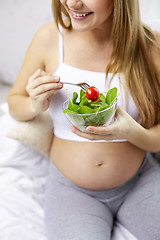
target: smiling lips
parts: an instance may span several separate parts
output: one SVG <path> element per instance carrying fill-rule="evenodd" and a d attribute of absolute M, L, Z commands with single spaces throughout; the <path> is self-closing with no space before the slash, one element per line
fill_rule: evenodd
<path fill-rule="evenodd" d="M 87 18 L 91 13 L 92 15 L 92 12 L 85 12 L 87 13 L 81 12 L 77 12 L 71 11 L 71 14 L 74 19 L 79 20 L 83 20 Z"/>

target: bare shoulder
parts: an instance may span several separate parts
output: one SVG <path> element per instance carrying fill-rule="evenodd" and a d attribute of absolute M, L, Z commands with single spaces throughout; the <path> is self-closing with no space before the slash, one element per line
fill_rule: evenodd
<path fill-rule="evenodd" d="M 48 22 L 41 26 L 38 30 L 33 37 L 33 38 L 26 53 L 25 58 L 23 64 L 22 71 L 24 70 L 28 72 L 31 75 L 38 69 L 40 68 L 45 70 L 48 62 L 51 61 L 49 57 L 51 57 L 50 56 L 52 52 L 52 63 L 53 67 L 54 65 L 56 66 L 52 68 L 56 68 L 57 63 L 56 62 L 57 57 L 58 53 L 57 48 L 58 50 L 58 29 L 55 23 L 56 22 Z M 32 61 L 32 65 L 30 64 Z"/>
<path fill-rule="evenodd" d="M 39 28 L 33 37 L 31 43 L 30 43 L 27 51 L 26 54 L 25 60 L 29 58 L 32 59 L 36 60 L 37 63 L 41 61 L 41 63 L 45 61 L 45 57 L 47 56 L 49 50 L 53 52 L 56 51 L 58 43 L 58 30 L 56 26 L 55 22 L 49 22 L 47 23 L 46 23 Z"/>
<path fill-rule="evenodd" d="M 151 51 L 151 55 L 153 63 L 155 67 L 157 73 L 160 77 L 160 63 L 159 65 L 160 61 L 160 32 L 156 31 L 154 31 L 154 34 L 157 44 L 152 45 Z"/>
<path fill-rule="evenodd" d="M 56 42 L 57 44 L 58 34 L 58 30 L 56 25 L 55 22 L 49 22 L 45 24 L 40 27 L 36 33 L 33 39 L 33 42 L 36 42 L 36 44 L 39 44 L 44 47 L 48 47 L 55 46 Z"/>

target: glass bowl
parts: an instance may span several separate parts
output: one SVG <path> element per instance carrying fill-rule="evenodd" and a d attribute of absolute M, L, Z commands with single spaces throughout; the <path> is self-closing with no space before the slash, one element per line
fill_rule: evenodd
<path fill-rule="evenodd" d="M 115 100 L 112 106 L 96 113 L 82 114 L 64 113 L 69 122 L 80 130 L 84 132 L 86 132 L 86 128 L 89 126 L 94 126 L 107 125 L 113 120 L 117 106 L 117 100 Z M 69 100 L 66 100 L 63 105 L 63 110 L 68 109 Z"/>

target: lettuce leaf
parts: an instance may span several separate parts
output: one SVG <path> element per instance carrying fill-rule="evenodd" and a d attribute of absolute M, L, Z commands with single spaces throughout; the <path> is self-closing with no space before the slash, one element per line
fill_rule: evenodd
<path fill-rule="evenodd" d="M 116 87 L 113 88 L 109 89 L 109 90 L 106 94 L 106 96 L 103 95 L 105 94 L 100 93 L 100 95 L 97 101 L 93 102 L 88 99 L 87 98 L 85 93 L 86 92 L 81 89 L 80 92 L 80 100 L 81 101 L 77 102 L 78 97 L 78 93 L 76 92 L 73 93 L 73 96 L 71 100 L 68 89 L 66 90 L 67 92 L 68 98 L 69 100 L 68 109 L 63 110 L 64 113 L 81 114 L 87 114 L 99 112 L 112 106 L 114 102 L 120 94 L 117 94 L 118 91 Z"/>

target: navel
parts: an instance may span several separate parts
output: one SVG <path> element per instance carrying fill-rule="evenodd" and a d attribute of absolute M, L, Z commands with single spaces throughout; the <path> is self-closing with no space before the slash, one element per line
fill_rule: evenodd
<path fill-rule="evenodd" d="M 104 165 L 104 162 L 102 161 L 98 161 L 96 164 L 97 167 L 100 167 Z"/>

